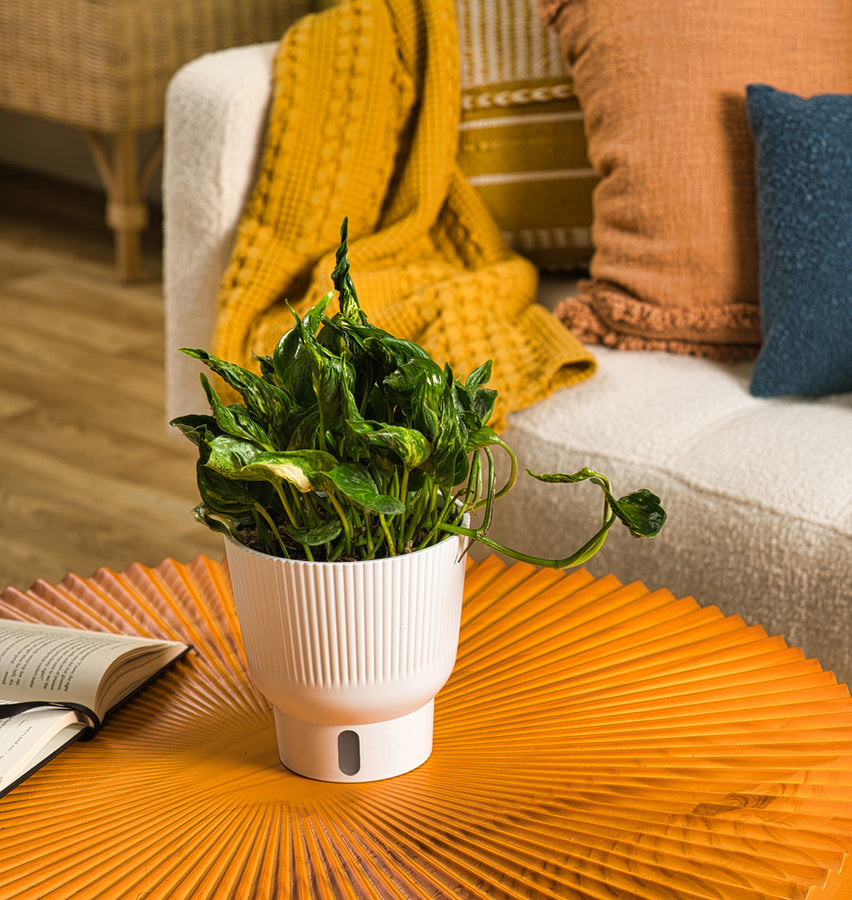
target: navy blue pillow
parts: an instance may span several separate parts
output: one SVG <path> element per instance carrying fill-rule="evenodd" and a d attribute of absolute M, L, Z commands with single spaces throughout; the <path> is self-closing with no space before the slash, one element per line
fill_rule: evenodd
<path fill-rule="evenodd" d="M 754 396 L 819 395 L 852 391 L 852 95 L 818 95 L 807 100 L 758 83 L 747 87 L 747 106 L 750 128 L 755 141 L 760 291 L 763 344 L 755 364 L 750 390 Z"/>

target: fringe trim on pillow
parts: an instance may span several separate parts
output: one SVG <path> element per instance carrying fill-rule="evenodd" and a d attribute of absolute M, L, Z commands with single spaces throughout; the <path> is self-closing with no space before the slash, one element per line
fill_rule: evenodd
<path fill-rule="evenodd" d="M 581 341 L 624 350 L 651 350 L 698 356 L 725 362 L 752 360 L 757 356 L 761 339 L 758 307 L 750 304 L 733 304 L 722 307 L 705 307 L 665 308 L 624 296 L 620 291 L 592 282 L 582 282 L 579 295 L 564 299 L 555 310 L 556 317 Z M 692 333 L 696 337 L 686 337 L 683 333 Z"/>
<path fill-rule="evenodd" d="M 565 6 L 569 5 L 570 0 L 539 0 L 538 5 L 538 11 L 541 18 L 546 24 L 553 25 Z"/>

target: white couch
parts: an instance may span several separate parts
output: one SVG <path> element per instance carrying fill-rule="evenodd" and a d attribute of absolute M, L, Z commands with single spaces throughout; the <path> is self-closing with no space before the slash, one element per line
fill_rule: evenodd
<path fill-rule="evenodd" d="M 664 532 L 654 541 L 635 540 L 616 528 L 588 568 L 597 575 L 609 570 L 625 581 L 640 580 L 652 588 L 667 587 L 677 596 L 689 595 L 783 636 L 845 681 L 852 681 L 852 394 L 809 400 L 752 398 L 748 391 L 750 364 L 727 365 L 663 353 L 628 353 L 593 347 L 600 368 L 593 378 L 512 416 L 505 437 L 526 467 L 538 472 L 573 471 L 586 464 L 611 476 L 616 492 L 646 486 L 660 495 L 670 516 Z M 189 64 L 175 76 L 168 92 L 164 173 L 167 417 L 206 409 L 195 362 L 176 351 L 182 346 L 210 347 L 218 282 L 228 259 L 232 235 L 250 188 L 271 89 L 271 61 L 276 45 L 263 44 L 210 54 Z M 576 548 L 595 530 L 600 513 L 598 489 L 586 485 L 555 487 L 521 476 L 515 489 L 498 504 L 492 536 L 539 555 L 557 555 Z M 551 305 L 574 286 L 550 275 L 542 280 L 540 300 Z"/>

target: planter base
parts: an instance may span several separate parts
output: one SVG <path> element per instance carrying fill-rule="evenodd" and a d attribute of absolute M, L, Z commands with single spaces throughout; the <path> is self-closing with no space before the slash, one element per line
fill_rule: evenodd
<path fill-rule="evenodd" d="M 421 765 L 431 755 L 434 712 L 434 700 L 412 713 L 388 721 L 350 725 L 328 725 L 297 720 L 273 708 L 280 761 L 291 771 L 313 779 L 334 782 L 364 782 L 380 780 L 400 775 Z"/>

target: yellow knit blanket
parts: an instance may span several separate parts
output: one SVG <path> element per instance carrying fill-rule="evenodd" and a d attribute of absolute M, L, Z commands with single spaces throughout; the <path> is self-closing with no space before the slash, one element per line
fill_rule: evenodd
<path fill-rule="evenodd" d="M 595 359 L 551 314 L 535 302 L 538 275 L 531 263 L 512 253 L 476 192 L 463 178 L 456 161 L 459 108 L 458 52 L 454 0 L 353 0 L 298 21 L 283 37 L 275 59 L 273 97 L 255 186 L 237 231 L 231 261 L 222 282 L 213 352 L 242 366 L 254 366 L 252 354 L 268 354 L 293 321 L 285 300 L 301 313 L 329 290 L 342 219 L 349 217 L 349 254 L 353 278 L 363 310 L 373 324 L 419 343 L 440 363 L 449 362 L 459 377 L 491 358 L 495 362 L 491 386 L 500 392 L 492 426 L 503 428 L 506 414 L 547 396 L 553 390 L 592 375 Z"/>

